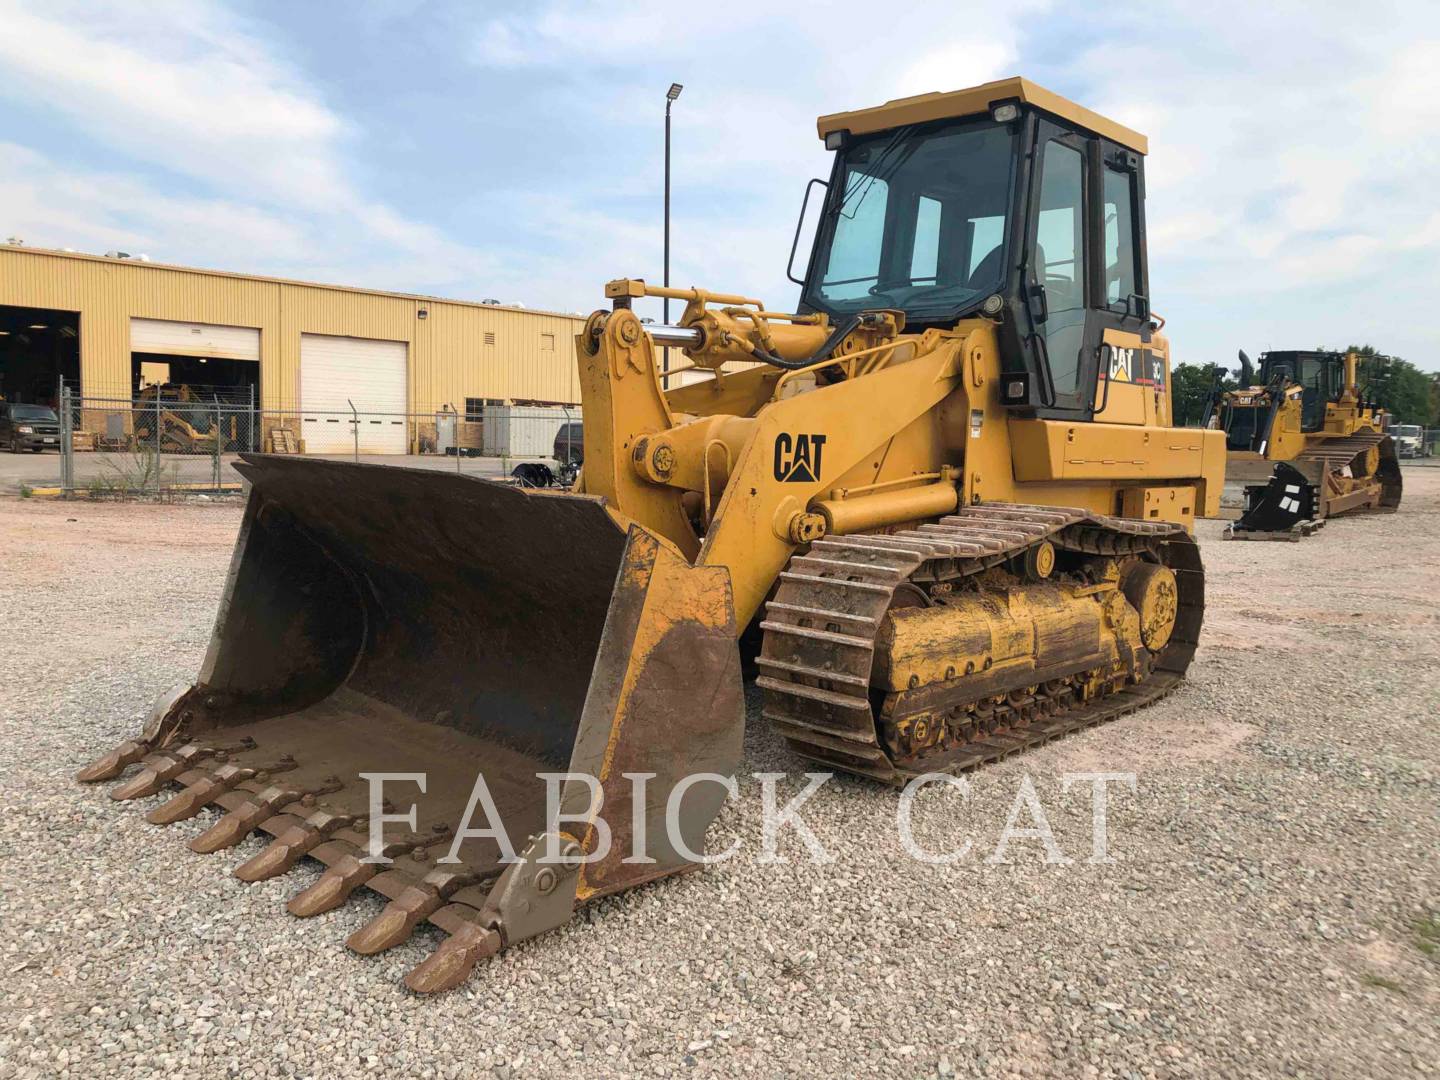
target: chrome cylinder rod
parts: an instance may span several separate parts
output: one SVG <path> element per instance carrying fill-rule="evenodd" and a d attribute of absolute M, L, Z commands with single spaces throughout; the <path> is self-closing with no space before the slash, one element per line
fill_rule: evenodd
<path fill-rule="evenodd" d="M 649 324 L 644 327 L 656 344 L 676 346 L 687 348 L 697 346 L 701 343 L 702 335 L 700 329 L 661 324 Z"/>

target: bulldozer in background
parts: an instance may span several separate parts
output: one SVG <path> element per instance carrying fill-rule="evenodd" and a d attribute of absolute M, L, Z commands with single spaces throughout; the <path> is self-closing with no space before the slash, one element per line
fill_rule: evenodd
<path fill-rule="evenodd" d="M 1358 357 L 1354 352 L 1272 351 L 1262 354 L 1258 382 L 1252 378 L 1254 367 L 1243 350 L 1240 355 L 1243 386 L 1212 396 L 1204 426 L 1225 432 L 1228 456 L 1227 479 L 1245 481 L 1243 514 L 1224 531 L 1226 539 L 1298 539 L 1316 530 L 1331 516 L 1362 511 L 1394 511 L 1402 498 L 1402 477 L 1386 411 L 1364 397 L 1357 384 Z"/>
<path fill-rule="evenodd" d="M 275 877 L 309 855 L 327 870 L 288 903 L 296 916 L 331 910 L 364 885 L 391 902 L 347 943 L 366 955 L 399 944 L 427 919 L 448 936 L 405 980 L 417 992 L 454 987 L 486 956 L 565 923 L 580 905 L 695 866 L 707 830 L 743 757 L 742 634 L 754 632 L 764 716 L 803 761 L 901 786 L 920 774 L 965 770 L 1137 709 L 1175 689 L 1194 655 L 1203 616 L 1204 571 L 1190 531 L 1196 516 L 1217 514 L 1224 463 L 1224 433 L 1171 425 L 1170 346 L 1149 306 L 1143 220 L 1144 137 L 1020 78 L 820 118 L 819 135 L 835 156 L 796 313 L 772 311 L 755 298 L 613 280 L 577 339 L 587 456 L 574 492 L 532 490 L 444 472 L 250 455 L 238 467 L 253 484 L 213 636 L 197 681 L 161 696 L 142 732 L 80 772 L 90 782 L 142 767 L 111 793 L 122 800 L 182 788 L 148 817 L 169 824 L 216 805 L 225 814 L 189 842 L 202 853 L 233 846 L 257 829 L 272 842 L 234 870 L 244 881 Z M 424 784 L 386 790 L 414 814 L 384 836 L 386 864 L 366 859 L 373 814 L 366 773 L 424 773 Z M 656 354 L 679 348 L 702 379 L 666 391 Z M 512 846 L 466 827 L 481 798 L 478 772 Z M 686 304 L 677 325 L 644 325 L 634 301 L 669 296 Z M 558 811 L 548 812 L 542 773 L 559 773 Z"/>

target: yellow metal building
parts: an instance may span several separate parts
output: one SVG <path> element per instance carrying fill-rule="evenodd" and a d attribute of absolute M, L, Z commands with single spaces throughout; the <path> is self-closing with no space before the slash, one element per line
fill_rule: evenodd
<path fill-rule="evenodd" d="M 11 400 L 52 403 L 59 376 L 78 388 L 88 410 L 129 400 L 152 382 L 229 387 L 239 401 L 248 393 L 264 418 L 266 435 L 277 426 L 290 428 L 317 448 L 326 425 L 352 401 L 359 412 L 388 419 L 369 422 L 388 437 L 376 452 L 417 452 L 434 432 L 433 415 L 448 411 L 458 415 L 460 446 L 478 439 L 479 410 L 487 405 L 543 403 L 572 406 L 580 401 L 573 341 L 584 320 L 578 315 L 280 279 L 13 245 L 0 245 L 0 394 Z"/>

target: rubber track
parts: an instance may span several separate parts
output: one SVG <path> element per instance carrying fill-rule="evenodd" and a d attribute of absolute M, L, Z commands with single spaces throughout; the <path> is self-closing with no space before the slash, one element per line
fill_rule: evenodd
<path fill-rule="evenodd" d="M 829 767 L 865 775 L 898 786 L 923 773 L 964 771 L 1123 715 L 1163 697 L 1179 684 L 1194 654 L 1203 617 L 1203 567 L 1193 538 L 1178 524 L 1109 517 L 1078 509 L 1007 503 L 986 503 L 964 508 L 941 521 L 892 534 L 836 537 L 820 540 L 792 558 L 763 620 L 764 640 L 758 662 L 765 699 L 763 713 L 798 755 Z M 1013 730 L 908 761 L 892 761 L 881 743 L 868 689 L 875 642 L 885 613 L 901 587 L 963 578 L 1004 562 L 1044 539 L 1058 548 L 1103 556 L 1155 551 L 1176 574 L 1180 602 L 1175 629 L 1148 679 Z"/>

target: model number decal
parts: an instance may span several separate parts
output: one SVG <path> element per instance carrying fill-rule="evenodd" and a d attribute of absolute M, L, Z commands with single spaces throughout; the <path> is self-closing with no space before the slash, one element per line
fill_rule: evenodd
<path fill-rule="evenodd" d="M 817 483 L 822 470 L 822 455 L 827 436 L 823 434 L 794 434 L 784 432 L 777 434 L 774 445 L 773 474 L 778 482 Z"/>
<path fill-rule="evenodd" d="M 1164 387 L 1164 360 L 1148 349 L 1106 345 L 1107 361 L 1102 365 L 1101 376 L 1115 382 L 1125 382 Z"/>

